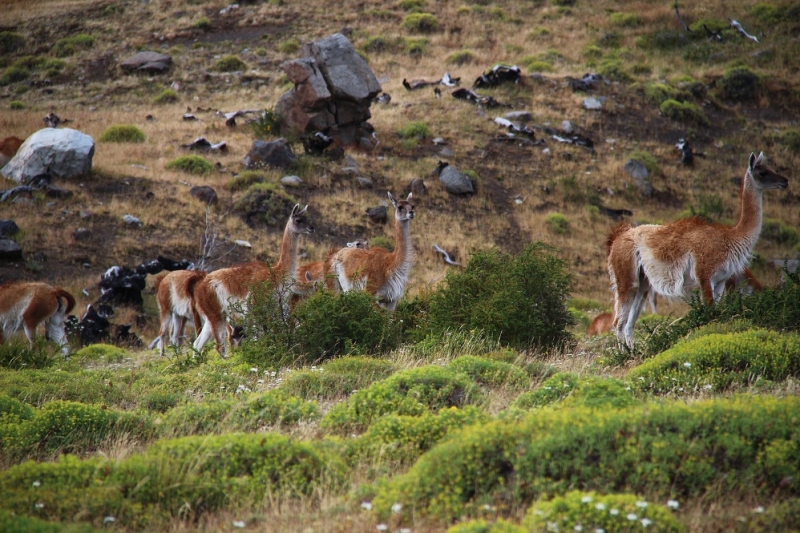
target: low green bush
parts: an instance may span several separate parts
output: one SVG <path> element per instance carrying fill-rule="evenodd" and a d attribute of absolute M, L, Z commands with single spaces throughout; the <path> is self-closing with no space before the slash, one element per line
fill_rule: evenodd
<path fill-rule="evenodd" d="M 214 167 L 213 163 L 200 156 L 192 155 L 187 156 L 181 156 L 168 162 L 165 166 L 166 169 L 171 170 L 177 170 L 194 175 L 208 175 L 213 171 Z"/>
<path fill-rule="evenodd" d="M 394 239 L 383 235 L 379 235 L 372 238 L 369 242 L 369 246 L 374 248 L 379 247 L 383 248 L 390 252 L 394 251 Z"/>
<path fill-rule="evenodd" d="M 179 99 L 178 93 L 174 90 L 170 88 L 167 88 L 158 93 L 153 99 L 153 104 L 159 105 L 173 103 L 177 102 Z"/>
<path fill-rule="evenodd" d="M 242 71 L 247 68 L 247 64 L 236 55 L 227 55 L 217 60 L 216 65 L 216 70 L 223 72 L 227 72 Z"/>
<path fill-rule="evenodd" d="M 404 44 L 402 38 L 394 38 L 381 35 L 368 38 L 364 44 L 360 48 L 364 53 L 377 54 L 391 52 L 401 52 Z"/>
<path fill-rule="evenodd" d="M 0 368 L 17 369 L 37 369 L 50 367 L 57 362 L 65 360 L 58 346 L 53 342 L 48 342 L 42 339 L 36 339 L 32 348 L 27 339 L 23 338 L 11 339 L 7 342 L 0 344 Z"/>
<path fill-rule="evenodd" d="M 526 372 L 519 367 L 509 363 L 490 359 L 485 357 L 469 356 L 461 356 L 450 363 L 447 367 L 465 374 L 480 385 L 492 389 L 507 388 L 511 390 L 520 390 L 526 388 L 530 383 L 530 378 Z"/>
<path fill-rule="evenodd" d="M 786 145 L 789 150 L 794 153 L 800 153 L 800 130 L 796 129 L 788 129 L 778 136 L 779 140 Z"/>
<path fill-rule="evenodd" d="M 11 84 L 23 81 L 30 77 L 30 71 L 26 68 L 13 66 L 7 68 L 0 77 L 0 86 L 7 86 Z"/>
<path fill-rule="evenodd" d="M 627 533 L 641 530 L 656 533 L 679 533 L 686 529 L 667 507 L 646 501 L 634 494 L 598 494 L 593 492 L 572 491 L 546 501 L 537 502 L 529 508 L 523 523 L 527 531 L 534 532 L 555 531 L 583 531 L 592 532 L 601 530 L 607 533 Z"/>
<path fill-rule="evenodd" d="M 411 13 L 404 18 L 402 24 L 403 28 L 413 33 L 431 33 L 439 30 L 440 26 L 438 21 L 435 15 L 430 13 Z"/>
<path fill-rule="evenodd" d="M 394 364 L 388 361 L 365 357 L 342 357 L 331 360 L 322 367 L 293 371 L 284 377 L 280 389 L 291 395 L 304 399 L 327 400 L 339 399 L 389 376 L 396 370 Z"/>
<path fill-rule="evenodd" d="M 0 531 L 7 533 L 99 533 L 101 530 L 96 529 L 87 524 L 70 524 L 49 522 L 41 519 L 12 513 L 4 511 L 0 511 Z"/>
<path fill-rule="evenodd" d="M 102 142 L 129 143 L 142 143 L 147 139 L 143 131 L 134 125 L 116 125 L 110 127 L 100 136 L 99 141 Z"/>
<path fill-rule="evenodd" d="M 294 38 L 290 38 L 281 42 L 278 46 L 278 50 L 282 53 L 290 55 L 297 53 L 300 48 L 300 44 L 298 40 Z M 234 69 L 237 70 L 242 70 L 240 69 Z"/>
<path fill-rule="evenodd" d="M 461 66 L 469 64 L 473 64 L 476 60 L 474 53 L 469 50 L 461 50 L 448 56 L 445 63 L 452 65 Z"/>
<path fill-rule="evenodd" d="M 126 349 L 115 346 L 101 343 L 99 344 L 93 344 L 85 347 L 72 354 L 71 358 L 76 361 L 102 361 L 108 363 L 117 363 L 122 361 L 126 357 L 130 356 Z"/>
<path fill-rule="evenodd" d="M 652 153 L 642 150 L 635 150 L 629 154 L 629 158 L 634 160 L 644 165 L 650 175 L 653 176 L 660 174 L 660 167 L 657 158 Z"/>
<path fill-rule="evenodd" d="M 342 433 L 350 433 L 368 428 L 374 421 L 387 414 L 418 416 L 430 411 L 437 411 L 443 408 L 460 407 L 478 402 L 482 398 L 479 389 L 466 375 L 449 369 L 436 366 L 425 366 L 400 372 L 354 393 L 345 402 L 335 405 L 321 421 L 323 427 Z"/>
<path fill-rule="evenodd" d="M 0 31 L 0 54 L 10 54 L 15 52 L 23 47 L 25 43 L 25 39 L 18 33 L 11 31 L 3 30 L 5 31 Z"/>
<path fill-rule="evenodd" d="M 570 229 L 570 225 L 569 221 L 566 216 L 560 213 L 551 213 L 546 217 L 545 221 L 548 225 L 551 231 L 557 234 L 562 235 L 568 233 Z"/>
<path fill-rule="evenodd" d="M 427 38 L 416 38 L 414 39 L 405 39 L 404 42 L 403 53 L 412 57 L 417 58 L 428 55 L 430 42 Z"/>
<path fill-rule="evenodd" d="M 681 102 L 671 99 L 667 99 L 660 104 L 659 108 L 662 114 L 673 120 L 701 125 L 708 125 L 708 120 L 703 111 L 693 103 L 687 102 Z"/>
<path fill-rule="evenodd" d="M 761 77 L 750 69 L 746 67 L 737 67 L 727 70 L 717 82 L 723 96 L 728 99 L 736 101 L 746 101 L 754 99 L 759 93 L 761 82 Z"/>
<path fill-rule="evenodd" d="M 762 379 L 781 381 L 789 377 L 800 377 L 800 337 L 796 334 L 781 334 L 764 330 L 756 330 L 730 334 L 712 334 L 677 344 L 670 349 L 646 361 L 629 372 L 628 379 L 636 386 L 644 390 L 660 393 L 675 391 L 680 392 L 693 392 L 705 389 L 721 392 L 735 385 L 744 386 L 751 385 Z"/>
<path fill-rule="evenodd" d="M 425 0 L 401 0 L 398 5 L 402 10 L 406 11 L 415 12 L 420 10 L 425 4 Z"/>
<path fill-rule="evenodd" d="M 26 108 L 25 104 L 21 101 L 18 100 L 14 100 L 10 102 L 10 109 L 15 110 L 22 110 Z"/>
<path fill-rule="evenodd" d="M 649 84 L 645 88 L 645 95 L 659 106 L 666 100 L 674 100 L 682 102 L 688 99 L 690 95 L 679 89 L 663 83 L 654 82 Z"/>
<path fill-rule="evenodd" d="M 77 35 L 61 39 L 54 45 L 52 50 L 57 57 L 65 57 L 73 55 L 77 49 L 88 49 L 93 47 L 95 42 L 95 37 L 87 34 L 79 34 Z"/>
<path fill-rule="evenodd" d="M 403 520 L 413 513 L 416 521 L 425 516 L 438 520 L 450 520 L 464 514 L 478 513 L 484 505 L 495 504 L 518 510 L 543 496 L 560 496 L 572 490 L 634 493 L 652 501 L 665 501 L 669 498 L 689 499 L 702 496 L 710 490 L 723 491 L 727 498 L 771 496 L 777 489 L 793 495 L 800 489 L 800 463 L 796 460 L 798 448 L 795 424 L 800 398 L 747 397 L 689 403 L 654 404 L 622 410 L 573 409 L 536 411 L 521 421 L 500 421 L 476 425 L 457 431 L 422 456 L 406 473 L 395 477 L 380 488 L 372 502 L 380 520 L 388 517 L 395 502 L 401 503 Z"/>
<path fill-rule="evenodd" d="M 520 526 L 517 526 L 501 518 L 494 522 L 488 522 L 482 519 L 468 521 L 449 527 L 446 533 L 528 533 L 528 530 Z"/>
<path fill-rule="evenodd" d="M 252 222 L 261 222 L 271 226 L 277 226 L 283 224 L 294 205 L 298 203 L 296 198 L 284 190 L 278 183 L 269 181 L 263 182 L 257 181 L 246 189 L 244 193 L 234 204 L 234 210 L 247 215 Z"/>
<path fill-rule="evenodd" d="M 271 181 L 270 175 L 263 171 L 249 170 L 244 170 L 226 184 L 227 189 L 232 192 L 239 192 L 247 189 L 252 185 L 259 183 L 263 183 Z"/>
<path fill-rule="evenodd" d="M 637 38 L 636 43 L 638 47 L 648 50 L 672 50 L 684 47 L 690 43 L 689 39 L 683 31 L 675 30 L 663 30 L 643 35 Z"/>
<path fill-rule="evenodd" d="M 408 124 L 399 131 L 400 136 L 405 139 L 415 138 L 418 139 L 425 139 L 430 137 L 431 133 L 429 127 L 424 122 L 416 121 Z"/>
<path fill-rule="evenodd" d="M 249 125 L 254 134 L 257 139 L 263 139 L 273 137 L 279 135 L 281 130 L 281 117 L 272 109 L 264 109 L 253 121 L 249 122 Z"/>
<path fill-rule="evenodd" d="M 19 370 L 0 370 L 0 390 L 11 397 L 34 406 L 41 406 L 50 401 L 59 400 L 75 401 L 88 404 L 95 403 L 104 403 L 118 406 L 134 400 L 130 392 L 123 387 L 130 376 L 113 375 L 95 371 L 60 371 L 45 369 L 21 369 Z M 112 378 L 117 386 L 110 385 Z"/>
<path fill-rule="evenodd" d="M 628 28 L 634 28 L 641 25 L 641 18 L 637 13 L 620 12 L 612 13 L 609 17 L 610 22 L 616 26 Z"/>
<path fill-rule="evenodd" d="M 794 227 L 779 220 L 768 218 L 764 218 L 762 225 L 761 238 L 772 241 L 777 244 L 792 247 L 800 243 L 800 234 Z"/>
<path fill-rule="evenodd" d="M 513 410 L 519 410 L 526 411 L 531 409 L 553 404 L 561 401 L 570 395 L 577 385 L 579 380 L 576 374 L 568 372 L 557 372 L 542 382 L 536 390 L 524 393 L 518 396 L 516 400 L 509 406 Z"/>
<path fill-rule="evenodd" d="M 211 21 L 205 16 L 202 16 L 196 20 L 193 25 L 196 28 L 202 31 L 209 31 L 212 27 Z"/>
<path fill-rule="evenodd" d="M 351 461 L 361 461 L 368 457 L 372 465 L 378 462 L 388 462 L 397 465 L 405 465 L 411 463 L 441 440 L 451 431 L 464 427 L 488 422 L 491 417 L 472 405 L 460 409 L 455 407 L 445 408 L 436 413 L 428 413 L 418 416 L 387 414 L 376 420 L 355 444 Z"/>
<path fill-rule="evenodd" d="M 751 9 L 749 13 L 764 23 L 771 24 L 776 24 L 782 22 L 785 16 L 785 8 L 776 6 L 769 3 L 761 2 L 754 5 Z"/>
<path fill-rule="evenodd" d="M 33 415 L 33 409 L 28 405 L 3 393 L 0 393 L 0 422 L 5 418 L 12 419 L 15 421 L 30 419 Z"/>
<path fill-rule="evenodd" d="M 572 318 L 565 305 L 571 282 L 564 260 L 558 257 L 554 248 L 539 242 L 529 245 L 516 258 L 497 249 L 473 252 L 469 264 L 462 270 L 450 270 L 446 278 L 429 297 L 429 331 L 436 335 L 461 330 L 481 330 L 489 337 L 516 348 L 526 348 L 532 345 L 553 346 L 569 338 L 566 328 L 572 324 Z"/>

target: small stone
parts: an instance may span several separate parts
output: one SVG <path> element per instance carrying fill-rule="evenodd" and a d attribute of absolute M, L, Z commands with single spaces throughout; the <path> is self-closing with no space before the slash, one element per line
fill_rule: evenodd
<path fill-rule="evenodd" d="M 11 261 L 18 260 L 22 259 L 22 249 L 16 242 L 9 239 L 0 239 L 0 260 L 6 260 Z"/>
<path fill-rule="evenodd" d="M 589 97 L 584 100 L 583 105 L 586 109 L 593 110 L 598 110 L 602 108 L 602 102 L 594 97 Z"/>
<path fill-rule="evenodd" d="M 373 182 L 370 178 L 366 177 L 357 177 L 356 180 L 359 186 L 363 188 L 372 188 L 373 186 Z"/>
<path fill-rule="evenodd" d="M 85 241 L 90 240 L 92 235 L 91 231 L 86 228 L 77 228 L 73 234 L 74 240 L 79 241 Z"/>
<path fill-rule="evenodd" d="M 444 145 L 447 143 L 446 142 L 443 138 L 439 137 L 437 137 L 433 139 L 432 142 L 434 145 Z"/>
<path fill-rule="evenodd" d="M 93 212 L 84 210 L 80 210 L 78 214 L 80 218 L 85 220 L 90 218 L 93 216 Z"/>
<path fill-rule="evenodd" d="M 567 120 L 563 120 L 561 124 L 561 130 L 565 133 L 569 134 L 574 133 L 575 129 L 571 122 Z"/>
<path fill-rule="evenodd" d="M 124 222 L 129 225 L 143 226 L 140 220 L 136 217 L 132 215 L 128 214 L 127 214 L 122 217 Z"/>
<path fill-rule="evenodd" d="M 438 155 L 439 155 L 446 158 L 451 158 L 455 156 L 455 152 L 451 149 L 448 147 L 444 147 L 439 151 Z"/>
<path fill-rule="evenodd" d="M 542 150 L 542 154 L 547 156 L 551 156 L 552 152 L 551 152 L 550 148 L 545 148 Z"/>
<path fill-rule="evenodd" d="M 524 123 L 533 121 L 534 118 L 532 112 L 524 110 L 518 111 L 512 111 L 505 114 L 504 117 L 512 121 L 520 122 Z"/>
<path fill-rule="evenodd" d="M 235 240 L 234 243 L 239 246 L 246 248 L 252 248 L 252 244 L 245 240 Z"/>
<path fill-rule="evenodd" d="M 287 187 L 299 187 L 303 184 L 303 180 L 300 177 L 293 175 L 283 177 L 280 181 L 281 184 Z"/>

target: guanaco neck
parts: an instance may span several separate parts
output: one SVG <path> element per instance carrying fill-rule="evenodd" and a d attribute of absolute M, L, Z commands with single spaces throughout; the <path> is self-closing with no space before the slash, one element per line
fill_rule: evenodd
<path fill-rule="evenodd" d="M 395 249 L 393 253 L 394 258 L 391 264 L 391 272 L 396 272 L 409 268 L 413 254 L 413 250 L 410 235 L 410 219 L 400 220 L 395 218 Z"/>
<path fill-rule="evenodd" d="M 299 241 L 299 236 L 292 228 L 292 220 L 286 225 L 281 243 L 279 260 L 272 269 L 281 277 L 288 273 L 294 278 L 296 276 L 298 265 Z"/>
<path fill-rule="evenodd" d="M 740 203 L 740 213 L 736 225 L 732 228 L 732 232 L 737 239 L 748 240 L 750 244 L 754 247 L 761 231 L 763 214 L 762 207 L 763 196 L 762 191 L 756 188 L 749 171 L 748 171 L 743 179 Z"/>

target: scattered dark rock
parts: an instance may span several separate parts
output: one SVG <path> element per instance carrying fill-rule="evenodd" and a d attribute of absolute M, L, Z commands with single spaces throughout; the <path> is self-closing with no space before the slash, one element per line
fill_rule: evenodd
<path fill-rule="evenodd" d="M 512 66 L 507 65 L 497 64 L 488 71 L 484 73 L 476 79 L 473 85 L 475 88 L 488 87 L 494 87 L 504 83 L 518 83 L 521 76 L 521 71 L 516 65 Z"/>
<path fill-rule="evenodd" d="M 172 61 L 171 56 L 161 53 L 149 51 L 140 52 L 120 63 L 120 68 L 127 72 L 131 72 L 138 71 L 150 73 L 160 73 L 166 71 L 170 66 Z"/>
<path fill-rule="evenodd" d="M 218 196 L 214 188 L 209 186 L 195 186 L 190 189 L 190 195 L 196 198 L 202 202 L 206 204 L 212 205 L 218 203 Z"/>
<path fill-rule="evenodd" d="M 0 260 L 13 261 L 22 259 L 22 249 L 16 242 L 9 239 L 0 239 Z"/>
<path fill-rule="evenodd" d="M 145 343 L 136 335 L 130 331 L 132 324 L 125 324 L 115 326 L 114 340 L 115 344 L 132 348 L 143 348 Z"/>
<path fill-rule="evenodd" d="M 0 238 L 10 237 L 18 232 L 19 228 L 15 221 L 11 220 L 0 220 Z"/>
<path fill-rule="evenodd" d="M 74 240 L 79 241 L 89 241 L 92 237 L 92 233 L 89 229 L 85 228 L 77 228 L 73 234 Z"/>
<path fill-rule="evenodd" d="M 443 183 L 447 192 L 455 195 L 470 194 L 475 193 L 474 188 L 472 183 L 467 176 L 458 171 L 455 167 L 440 161 L 437 166 L 437 170 L 439 181 Z"/>
<path fill-rule="evenodd" d="M 182 145 L 181 146 L 190 150 L 199 151 L 214 151 L 227 152 L 227 143 L 223 141 L 216 143 L 212 143 L 203 137 L 199 137 L 191 143 Z"/>
<path fill-rule="evenodd" d="M 248 153 L 242 161 L 243 165 L 247 168 L 256 168 L 260 166 L 270 166 L 280 168 L 288 168 L 295 164 L 297 160 L 289 142 L 284 138 L 280 138 L 274 141 L 266 142 L 258 140 L 254 141 Z"/>
<path fill-rule="evenodd" d="M 388 211 L 386 206 L 377 206 L 366 210 L 366 214 L 367 214 L 372 222 L 380 224 L 385 224 L 387 220 L 387 215 Z"/>

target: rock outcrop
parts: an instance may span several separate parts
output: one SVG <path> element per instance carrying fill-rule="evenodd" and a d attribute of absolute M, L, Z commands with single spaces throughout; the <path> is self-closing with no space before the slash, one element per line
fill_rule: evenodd
<path fill-rule="evenodd" d="M 171 56 L 161 53 L 149 51 L 140 52 L 120 63 L 120 68 L 127 72 L 131 72 L 138 71 L 152 73 L 159 73 L 163 72 L 169 68 L 172 61 Z"/>
<path fill-rule="evenodd" d="M 375 142 L 372 136 L 372 127 L 367 121 L 371 118 L 370 103 L 382 90 L 374 74 L 364 59 L 357 54 L 352 44 L 344 35 L 337 33 L 330 37 L 304 45 L 301 58 L 284 62 L 281 67 L 296 87 L 281 96 L 276 105 L 275 111 L 281 118 L 282 130 L 300 135 L 307 135 L 320 131 L 334 138 L 336 145 L 354 145 L 371 148 Z"/>
<path fill-rule="evenodd" d="M 28 183 L 34 178 L 46 174 L 54 177 L 65 178 L 73 178 L 88 173 L 91 169 L 95 146 L 92 137 L 79 131 L 67 128 L 58 129 L 50 128 L 45 128 L 31 135 L 20 147 L 16 154 L 0 171 L 6 177 L 23 184 Z"/>

